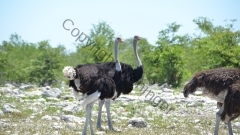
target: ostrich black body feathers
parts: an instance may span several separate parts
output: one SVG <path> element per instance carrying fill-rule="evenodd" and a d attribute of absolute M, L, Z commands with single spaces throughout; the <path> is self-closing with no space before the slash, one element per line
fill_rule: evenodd
<path fill-rule="evenodd" d="M 142 66 L 138 67 L 135 69 L 133 69 L 130 65 L 120 62 L 122 70 L 121 75 L 122 76 L 117 78 L 119 79 L 114 79 L 114 74 L 112 74 L 115 69 L 115 63 L 113 62 L 109 62 L 105 63 L 101 63 L 97 64 L 97 66 L 104 67 L 106 71 L 109 75 L 110 76 L 112 76 L 113 80 L 114 80 L 116 85 L 116 89 L 118 93 L 118 98 L 122 92 L 124 94 L 129 94 L 133 89 L 133 84 L 141 79 L 143 74 L 143 70 Z"/>
<path fill-rule="evenodd" d="M 112 78 L 107 74 L 105 69 L 101 68 L 98 66 L 93 65 L 89 64 L 85 64 L 87 65 L 80 65 L 76 66 L 75 71 L 76 69 L 76 75 L 75 79 L 80 78 L 79 83 L 81 84 L 79 89 L 76 86 L 74 80 L 70 80 L 69 82 L 69 86 L 74 88 L 75 91 L 85 94 L 89 95 L 97 91 L 101 92 L 100 98 L 101 100 L 105 98 L 111 98 L 115 95 L 114 94 L 116 87 L 114 82 Z"/>
<path fill-rule="evenodd" d="M 77 68 L 81 69 L 83 66 L 84 70 L 86 67 L 91 67 L 91 66 L 98 70 L 96 76 L 103 76 L 104 73 L 105 77 L 107 75 L 112 78 L 116 86 L 116 90 L 118 95 L 117 97 L 118 97 L 122 94 L 121 93 L 125 94 L 129 94 L 133 89 L 133 84 L 141 79 L 141 78 L 143 74 L 143 69 L 142 67 L 138 67 L 135 69 L 133 69 L 130 65 L 123 63 L 119 63 L 121 64 L 122 72 L 115 72 L 115 62 L 109 62 L 105 63 L 90 64 L 82 65 L 78 65 Z M 69 80 L 69 87 L 73 87 L 75 91 L 80 92 L 84 92 L 84 90 L 81 86 L 80 90 L 78 90 L 74 82 L 74 80 Z M 81 84 L 87 82 L 83 82 L 82 80 Z M 77 75 L 76 78 L 78 78 Z M 91 69 L 86 69 L 89 70 Z M 84 72 L 86 72 L 85 70 Z M 81 76 L 80 77 L 81 79 Z"/>

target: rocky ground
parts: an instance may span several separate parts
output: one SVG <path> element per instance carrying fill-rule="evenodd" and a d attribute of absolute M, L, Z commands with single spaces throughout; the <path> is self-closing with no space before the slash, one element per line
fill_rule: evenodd
<path fill-rule="evenodd" d="M 110 131 L 107 126 L 105 108 L 103 108 L 103 126 L 104 130 L 100 131 L 95 128 L 98 108 L 97 102 L 94 106 L 92 114 L 92 119 L 94 124 L 95 134 L 104 134 L 113 135 L 117 134 L 138 135 L 144 135 L 149 134 L 153 135 L 170 134 L 187 135 L 191 134 L 196 135 L 209 135 L 213 133 L 215 121 L 215 114 L 217 110 L 216 102 L 206 97 L 201 97 L 201 91 L 197 91 L 195 95 L 193 95 L 185 99 L 180 91 L 170 89 L 167 84 L 161 86 L 155 85 L 147 86 L 136 86 L 130 95 L 122 95 L 116 100 L 111 103 L 111 110 L 114 127 L 120 131 Z M 74 100 L 70 89 L 65 84 L 60 88 L 42 87 L 38 87 L 34 85 L 28 84 L 17 85 L 8 83 L 1 87 L 0 88 L 0 135 L 70 135 L 81 134 L 85 118 L 85 108 L 81 107 L 78 102 Z M 238 119 L 233 122 L 232 121 L 234 134 L 240 134 L 240 123 Z M 219 134 L 228 134 L 227 126 L 221 122 Z"/>

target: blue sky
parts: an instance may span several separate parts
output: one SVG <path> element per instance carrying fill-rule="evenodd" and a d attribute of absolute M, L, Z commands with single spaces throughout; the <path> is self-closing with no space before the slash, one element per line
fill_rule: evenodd
<path fill-rule="evenodd" d="M 106 21 L 113 29 L 117 35 L 119 34 L 124 38 L 128 38 L 132 37 L 136 34 L 146 38 L 151 44 L 155 44 L 159 31 L 166 28 L 169 23 L 176 22 L 182 25 L 180 33 L 186 33 L 191 34 L 196 32 L 196 26 L 193 22 L 193 19 L 200 17 L 207 17 L 212 20 L 215 25 L 225 25 L 224 19 L 236 19 L 238 20 L 235 25 L 236 29 L 240 29 L 240 0 L 147 0 L 103 0 L 99 1 L 95 0 L 73 0 L 69 1 L 65 0 L 41 0 L 36 1 L 24 0 L 0 0 L 0 43 L 4 40 L 9 40 L 10 35 L 16 33 L 20 35 L 23 40 L 35 43 L 44 40 L 50 40 L 51 45 L 54 47 L 61 43 L 69 50 L 74 51 L 75 47 L 74 44 L 76 37 L 71 36 L 71 32 L 63 29 L 62 25 L 65 19 L 70 19 L 74 22 L 74 26 L 69 27 L 72 29 L 77 28 L 82 32 L 88 34 L 90 29 L 92 28 L 92 24 L 97 24 L 101 21 Z"/>

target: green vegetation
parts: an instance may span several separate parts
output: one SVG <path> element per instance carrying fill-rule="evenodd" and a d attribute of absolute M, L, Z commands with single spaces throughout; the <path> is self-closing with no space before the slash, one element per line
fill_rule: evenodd
<path fill-rule="evenodd" d="M 162 84 L 166 82 L 174 87 L 179 87 L 197 71 L 220 67 L 240 67 L 240 45 L 240 30 L 234 30 L 234 23 L 237 20 L 226 21 L 226 26 L 215 26 L 211 20 L 201 17 L 193 20 L 199 30 L 195 34 L 191 35 L 187 34 L 183 35 L 178 34 L 181 25 L 174 22 L 168 25 L 166 29 L 159 30 L 159 34 L 156 40 L 156 44 L 152 45 L 148 43 L 147 39 L 144 39 L 139 42 L 138 51 L 144 67 L 144 79 L 147 79 L 149 83 L 157 83 Z M 118 36 L 110 26 L 105 22 L 101 22 L 91 28 L 89 36 L 94 43 L 92 44 L 84 44 L 80 42 L 76 46 L 76 52 L 67 52 L 65 47 L 61 45 L 57 47 L 52 47 L 49 43 L 49 41 L 41 41 L 37 43 L 29 43 L 21 39 L 19 35 L 15 34 L 11 35 L 9 41 L 3 41 L 0 45 L 0 82 L 11 81 L 18 83 L 33 83 L 40 86 L 48 84 L 53 85 L 58 85 L 63 78 L 61 72 L 63 67 L 67 65 L 75 66 L 79 64 L 113 61 L 113 55 L 112 53 L 114 41 L 114 37 Z M 128 38 L 124 44 L 120 46 L 120 60 L 133 66 L 136 67 L 136 64 L 132 46 L 132 37 Z"/>

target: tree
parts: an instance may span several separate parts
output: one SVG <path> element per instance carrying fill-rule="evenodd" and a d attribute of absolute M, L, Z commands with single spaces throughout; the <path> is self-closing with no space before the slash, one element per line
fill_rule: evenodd
<path fill-rule="evenodd" d="M 1 52 L 2 56 L 0 59 L 1 63 L 0 66 L 3 71 L 4 71 L 2 75 L 3 75 L 6 80 L 4 81 L 13 81 L 17 83 L 27 82 L 29 76 L 28 71 L 30 65 L 29 62 L 29 58 L 34 58 L 35 47 L 31 44 L 27 43 L 21 39 L 21 37 L 16 34 L 12 34 L 10 37 L 10 41 L 3 41 L 1 47 Z"/>
<path fill-rule="evenodd" d="M 189 37 L 188 35 L 180 36 L 175 35 L 181 25 L 175 24 L 177 23 L 171 23 L 173 24 L 169 24 L 167 29 L 163 30 L 162 29 L 159 33 L 157 44 L 157 45 L 149 54 L 145 59 L 149 66 L 152 65 L 151 69 L 152 73 L 149 74 L 148 78 L 154 80 L 159 83 L 164 83 L 166 82 L 170 84 L 174 87 L 176 87 L 180 85 L 183 77 L 185 62 L 183 58 L 184 50 L 184 48 L 188 46 L 187 44 L 189 41 Z"/>
<path fill-rule="evenodd" d="M 196 53 L 202 55 L 197 57 L 203 62 L 201 62 L 202 68 L 206 69 L 216 68 L 221 67 L 239 67 L 240 65 L 239 60 L 240 56 L 239 54 L 240 46 L 239 48 L 240 42 L 240 31 L 238 30 L 234 30 L 234 22 L 237 20 L 231 20 L 229 24 L 228 22 L 225 27 L 221 26 L 214 26 L 212 22 L 209 19 L 201 17 L 199 18 L 194 20 L 194 21 L 203 34 L 198 36 L 193 40 L 192 44 L 195 49 L 196 49 Z M 201 68 L 199 69 L 196 70 L 201 70 Z"/>
<path fill-rule="evenodd" d="M 42 41 L 38 43 L 38 48 L 37 48 L 39 52 L 38 53 L 36 59 L 32 60 L 31 64 L 32 62 L 30 73 L 30 82 L 36 83 L 42 86 L 47 85 L 51 85 L 58 82 L 57 79 L 58 77 L 59 79 L 59 73 L 62 69 L 60 68 L 62 67 L 61 60 L 61 55 L 63 50 L 64 52 L 64 49 L 60 47 L 56 48 L 52 48 L 49 43 L 48 41 Z"/>

